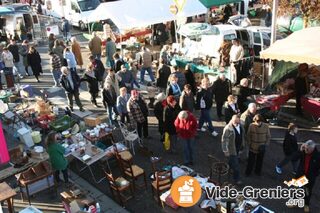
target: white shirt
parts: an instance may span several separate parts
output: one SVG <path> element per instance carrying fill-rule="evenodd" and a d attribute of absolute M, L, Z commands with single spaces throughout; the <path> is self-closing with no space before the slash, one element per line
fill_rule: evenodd
<path fill-rule="evenodd" d="M 235 104 L 229 104 L 229 106 L 233 109 L 231 110 L 236 111 L 236 109 Z"/>
<path fill-rule="evenodd" d="M 242 45 L 236 46 L 237 45 L 232 45 L 230 52 L 230 61 L 233 62 L 238 61 L 242 59 L 244 55 L 244 50 Z"/>

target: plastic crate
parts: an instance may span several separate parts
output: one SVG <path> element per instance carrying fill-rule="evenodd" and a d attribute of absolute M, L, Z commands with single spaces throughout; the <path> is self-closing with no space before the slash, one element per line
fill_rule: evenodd
<path fill-rule="evenodd" d="M 54 121 L 49 124 L 50 128 L 51 129 L 56 131 L 59 132 L 67 130 L 69 128 L 73 127 L 73 125 L 77 122 L 74 119 L 69 116 L 65 115 L 65 116 Z"/>

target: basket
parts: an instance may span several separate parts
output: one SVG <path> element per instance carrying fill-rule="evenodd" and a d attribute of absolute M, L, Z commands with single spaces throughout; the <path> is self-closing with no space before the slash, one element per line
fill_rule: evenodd
<path fill-rule="evenodd" d="M 67 130 L 69 128 L 73 127 L 73 126 L 76 122 L 75 120 L 70 117 L 66 115 L 61 118 L 54 121 L 49 124 L 50 128 L 51 129 L 56 131 L 59 132 Z"/>

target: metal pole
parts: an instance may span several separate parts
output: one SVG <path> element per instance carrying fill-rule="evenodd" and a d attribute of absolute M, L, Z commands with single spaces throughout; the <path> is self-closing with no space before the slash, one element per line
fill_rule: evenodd
<path fill-rule="evenodd" d="M 271 34 L 271 40 L 270 44 L 273 44 L 276 40 L 276 27 L 277 13 L 279 4 L 279 0 L 273 0 L 272 16 Z"/>

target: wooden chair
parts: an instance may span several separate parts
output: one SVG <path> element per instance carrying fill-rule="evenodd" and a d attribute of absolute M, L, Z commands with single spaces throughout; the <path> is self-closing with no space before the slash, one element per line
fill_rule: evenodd
<path fill-rule="evenodd" d="M 115 179 L 114 178 L 112 174 L 113 173 L 109 173 L 105 172 L 106 177 L 109 183 L 110 189 L 112 195 L 116 200 L 116 195 L 119 199 L 120 205 L 123 206 L 124 206 L 124 202 L 125 202 L 134 197 L 133 191 L 132 188 L 131 183 L 124 178 L 123 177 L 119 177 Z M 123 193 L 127 191 L 130 191 L 130 195 L 127 196 Z"/>
<path fill-rule="evenodd" d="M 146 175 L 144 170 L 138 166 L 134 164 L 132 164 L 132 160 L 125 160 L 118 154 L 116 154 L 117 159 L 124 176 L 129 179 L 130 182 L 132 183 L 134 191 L 135 191 L 136 188 L 147 188 Z M 140 176 L 144 178 L 144 184 L 137 184 L 136 182 Z"/>
<path fill-rule="evenodd" d="M 118 155 L 122 158 L 120 159 L 127 160 L 131 161 L 133 158 L 133 157 L 129 150 L 120 151 L 119 152 L 115 143 L 113 143 L 113 146 L 116 157 Z"/>
<path fill-rule="evenodd" d="M 172 182 L 172 174 L 171 170 L 167 171 L 159 171 L 155 172 L 154 177 L 155 175 L 155 179 L 151 184 L 153 198 L 155 196 L 155 192 L 156 193 L 159 204 L 161 205 L 161 199 L 160 201 L 161 192 L 169 190 L 171 186 Z"/>

